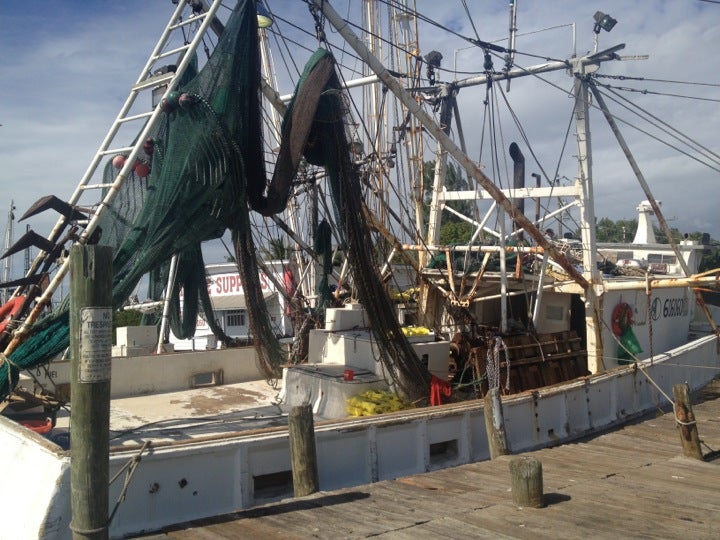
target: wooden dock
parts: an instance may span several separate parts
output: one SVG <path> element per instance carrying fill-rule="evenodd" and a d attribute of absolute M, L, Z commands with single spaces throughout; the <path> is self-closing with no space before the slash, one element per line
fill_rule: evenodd
<path fill-rule="evenodd" d="M 539 459 L 543 470 L 545 507 L 540 509 L 518 508 L 513 504 L 510 489 L 509 461 L 518 456 L 506 456 L 494 461 L 476 463 L 414 476 L 274 503 L 224 516 L 184 524 L 143 538 L 147 540 L 212 540 L 236 538 L 292 539 L 384 538 L 417 540 L 421 538 L 529 538 L 655 538 L 720 539 L 720 379 L 716 380 L 692 399 L 705 461 L 683 457 L 678 429 L 671 412 L 579 442 L 525 454 Z"/>

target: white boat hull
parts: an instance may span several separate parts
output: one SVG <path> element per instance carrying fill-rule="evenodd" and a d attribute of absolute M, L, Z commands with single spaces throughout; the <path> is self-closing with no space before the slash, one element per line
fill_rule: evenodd
<path fill-rule="evenodd" d="M 235 511 L 281 498 L 291 497 L 289 450 L 287 428 L 269 428 L 247 432 L 208 436 L 194 441 L 162 442 L 145 452 L 111 526 L 111 536 L 116 538 L 191 520 Z M 521 452 L 566 442 L 621 424 L 667 402 L 656 386 L 671 396 L 673 383 L 687 382 L 693 390 L 703 386 L 720 371 L 717 337 L 707 336 L 634 366 L 620 367 L 605 373 L 502 399 L 508 442 L 511 452 Z M 489 459 L 482 400 L 368 417 L 319 422 L 315 427 L 321 490 L 331 490 Z M 7 488 L 0 498 L 0 513 L 7 523 L 14 523 L 12 538 L 70 539 L 70 453 L 0 416 L 0 459 L 13 465 L 4 471 Z M 139 447 L 115 450 L 110 455 L 111 477 L 139 452 Z M 122 477 L 111 486 L 110 502 L 117 500 L 123 485 Z"/>

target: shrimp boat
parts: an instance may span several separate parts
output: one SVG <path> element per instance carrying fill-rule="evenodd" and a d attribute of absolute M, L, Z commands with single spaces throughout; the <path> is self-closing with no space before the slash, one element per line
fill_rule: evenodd
<path fill-rule="evenodd" d="M 312 403 L 321 490 L 334 490 L 490 458 L 483 396 L 500 393 L 508 448 L 514 453 L 560 444 L 633 420 L 664 403 L 673 384 L 684 381 L 697 390 L 720 371 L 716 307 L 704 303 L 703 291 L 717 286 L 716 271 L 699 272 L 707 241 L 675 238 L 609 107 L 597 74 L 621 57 L 622 44 L 598 51 L 597 35 L 615 25 L 611 16 L 595 14 L 595 51 L 523 68 L 516 61 L 517 2 L 511 2 L 507 46 L 453 34 L 481 52 L 472 76 L 450 80 L 439 51 L 420 52 L 419 28 L 432 23 L 410 0 L 355 3 L 340 16 L 333 0 L 301 1 L 302 13 L 278 2 L 176 1 L 166 27 L 80 183 L 67 201 L 50 194 L 25 211 L 24 219 L 50 209 L 61 215 L 48 237 L 28 232 L 5 255 L 36 245 L 41 250 L 24 278 L 3 284 L 14 292 L 2 309 L 0 456 L 8 466 L 0 513 L 15 525 L 14 538 L 71 538 L 72 387 L 68 343 L 72 307 L 68 301 L 47 309 L 69 270 L 68 248 L 74 244 L 98 244 L 113 247 L 112 308 L 123 309 L 142 279 L 148 287 L 144 325 L 119 328 L 108 375 L 111 385 L 109 462 L 111 475 L 126 479 L 109 484 L 109 536 L 120 538 L 293 496 L 287 416 L 293 406 Z M 499 96 L 554 72 L 566 78 L 562 92 L 575 126 L 573 181 L 543 162 L 526 140 L 503 147 L 493 126 Z M 632 243 L 599 243 L 596 239 L 590 114 L 606 119 L 645 195 L 637 206 L 637 231 Z M 215 241 L 232 242 L 231 262 L 208 273 L 204 258 Z M 469 134 L 459 111 L 480 102 L 491 121 Z M 192 339 L 198 327 L 209 328 L 200 350 L 174 352 L 170 342 Z M 290 73 L 278 73 L 275 45 L 292 57 Z M 467 144 L 487 140 L 493 145 L 473 161 Z M 242 327 L 251 345 L 228 333 L 229 327 Z M 525 185 L 525 167 L 536 167 L 535 185 Z M 349 15 L 362 3 L 362 16 Z"/>

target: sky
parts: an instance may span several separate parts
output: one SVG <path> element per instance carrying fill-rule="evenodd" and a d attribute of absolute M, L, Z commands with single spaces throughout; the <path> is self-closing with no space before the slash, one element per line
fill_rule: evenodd
<path fill-rule="evenodd" d="M 124 101 L 174 8 L 170 0 L 27 0 L 23 2 L 4 1 L 0 6 L 0 165 L 0 229 L 4 234 L 11 199 L 16 206 L 16 219 L 39 197 L 52 194 L 69 199 Z M 614 30 L 596 35 L 601 49 L 625 42 L 622 56 L 650 55 L 648 59 L 619 61 L 603 67 L 602 73 L 627 77 L 600 82 L 648 91 L 622 94 L 718 154 L 718 138 L 720 87 L 720 3 L 697 0 L 556 0 L 549 2 L 518 0 L 518 64 L 527 67 L 549 58 L 565 58 L 572 54 L 574 32 L 578 55 L 594 50 L 593 15 L 598 9 L 618 19 Z M 702 231 L 720 240 L 720 219 L 718 215 L 718 171 L 707 168 L 621 124 L 621 129 L 670 224 L 683 232 Z M 645 198 L 622 154 L 618 153 L 611 134 L 599 113 L 592 113 L 596 216 L 617 219 L 634 219 L 636 205 Z M 505 45 L 508 25 L 508 0 L 417 0 L 417 7 L 433 21 L 466 37 L 476 36 L 465 11 L 467 5 L 480 39 Z M 559 105 L 544 104 L 544 98 L 557 92 L 549 87 L 525 92 L 517 79 L 508 93 L 527 132 L 541 140 L 534 149 L 549 165 L 558 160 L 548 142 L 567 129 L 570 99 L 555 99 Z M 441 50 L 444 58 L 439 78 L 450 80 L 464 77 L 464 72 L 477 71 L 483 57 L 469 43 L 425 23 L 421 27 L 421 52 Z M 305 4 L 299 0 L 267 0 L 271 10 L 300 25 L 313 27 Z M 465 130 L 470 134 L 484 95 L 463 90 L 459 95 Z M 24 232 L 27 223 L 40 234 L 48 234 L 57 216 L 43 215 L 15 224 L 15 240 Z M 469 135 L 471 157 L 478 159 L 478 135 Z M 295 61 L 302 65 L 310 54 L 299 48 L 294 53 Z M 559 73 L 555 83 L 569 89 L 570 78 Z M 12 274 L 16 277 L 23 262 L 15 255 Z M 338 12 L 347 12 L 346 2 L 338 2 Z M 618 110 L 620 117 L 631 119 L 630 115 Z M 645 77 L 640 82 L 629 77 Z"/>

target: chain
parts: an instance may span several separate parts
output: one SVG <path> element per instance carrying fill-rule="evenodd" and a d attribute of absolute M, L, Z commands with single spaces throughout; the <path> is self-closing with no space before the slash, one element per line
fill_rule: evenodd
<path fill-rule="evenodd" d="M 622 75 L 617 75 L 601 74 L 596 73 L 592 74 L 592 78 L 604 78 L 620 80 L 647 80 L 643 77 L 634 77 Z"/>
<path fill-rule="evenodd" d="M 505 387 L 508 391 L 510 387 L 510 356 L 506 345 L 501 336 L 495 336 L 494 346 L 488 348 L 486 358 L 486 371 L 489 389 L 500 387 L 500 354 L 501 348 L 505 353 L 507 377 Z"/>
<path fill-rule="evenodd" d="M 653 325 L 652 300 L 652 292 L 650 287 L 649 272 L 646 276 L 646 295 L 647 303 L 648 321 L 650 357 L 651 365 L 652 365 L 654 361 L 653 340 Z"/>
<path fill-rule="evenodd" d="M 315 22 L 315 27 L 316 37 L 319 43 L 327 43 L 326 36 L 324 29 L 324 16 L 320 10 L 309 0 L 308 1 L 308 8 Z"/>

